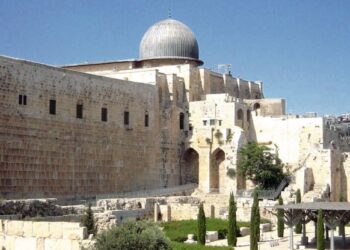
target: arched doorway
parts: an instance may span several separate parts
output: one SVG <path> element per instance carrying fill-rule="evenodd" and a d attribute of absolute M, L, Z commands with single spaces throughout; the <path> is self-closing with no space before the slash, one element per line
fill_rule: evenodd
<path fill-rule="evenodd" d="M 224 168 L 223 164 L 225 159 L 225 155 L 224 151 L 220 149 L 216 149 L 212 154 L 210 170 L 210 192 L 220 192 L 220 187 L 223 184 L 219 182 L 222 181 L 223 177 L 222 175 Z"/>
<path fill-rule="evenodd" d="M 199 171 L 199 155 L 195 149 L 189 148 L 184 153 L 182 158 L 181 171 L 180 176 L 181 174 L 181 184 L 197 183 L 198 185 Z"/>

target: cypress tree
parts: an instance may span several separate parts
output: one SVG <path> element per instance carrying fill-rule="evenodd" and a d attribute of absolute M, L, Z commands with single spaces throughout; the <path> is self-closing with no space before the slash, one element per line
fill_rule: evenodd
<path fill-rule="evenodd" d="M 204 211 L 203 204 L 200 204 L 199 208 L 199 212 L 197 217 L 198 229 L 198 234 L 197 241 L 198 239 L 198 244 L 203 245 L 205 245 L 206 231 L 206 219 Z"/>
<path fill-rule="evenodd" d="M 95 235 L 97 230 L 96 231 L 96 227 L 93 213 L 91 208 L 91 204 L 89 203 L 84 215 L 82 219 L 82 223 L 87 229 L 87 231 L 88 235 L 93 234 Z"/>
<path fill-rule="evenodd" d="M 295 229 L 295 233 L 300 234 L 302 233 L 302 225 L 303 224 L 300 223 L 296 224 Z M 296 196 L 296 203 L 300 203 L 301 201 L 301 196 L 300 189 L 297 189 Z"/>
<path fill-rule="evenodd" d="M 229 212 L 228 231 L 227 239 L 229 247 L 230 246 L 236 246 L 237 242 L 237 229 L 236 212 L 237 208 L 236 207 L 236 202 L 235 202 L 233 193 L 230 193 L 229 206 Z"/>
<path fill-rule="evenodd" d="M 345 225 L 342 221 L 339 225 L 339 235 L 341 235 L 344 239 L 345 235 Z M 346 201 L 345 200 L 343 196 L 343 194 L 341 194 L 340 199 L 339 201 L 342 202 Z"/>
<path fill-rule="evenodd" d="M 260 215 L 259 210 L 258 195 L 256 191 L 254 191 L 254 197 L 253 204 L 251 210 L 251 216 L 250 233 L 250 250 L 258 250 L 258 242 L 260 238 Z"/>
<path fill-rule="evenodd" d="M 324 225 L 323 214 L 322 210 L 320 210 L 318 211 L 317 226 L 317 250 L 325 250 L 324 233 Z"/>
<path fill-rule="evenodd" d="M 257 242 L 261 241 L 260 240 L 260 213 L 259 205 L 258 196 L 256 196 L 257 204 L 255 210 L 256 215 L 255 216 L 256 221 L 255 224 L 256 229 L 255 227 L 255 229 L 257 238 Z"/>
<path fill-rule="evenodd" d="M 278 237 L 283 237 L 284 235 L 284 210 L 282 209 L 278 209 L 277 216 L 277 229 Z M 283 205 L 283 200 L 281 196 L 279 196 L 278 203 L 279 205 Z"/>

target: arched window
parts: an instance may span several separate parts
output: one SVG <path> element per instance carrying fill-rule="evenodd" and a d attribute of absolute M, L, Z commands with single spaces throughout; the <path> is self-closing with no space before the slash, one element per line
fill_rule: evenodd
<path fill-rule="evenodd" d="M 260 109 L 260 104 L 259 103 L 255 103 L 253 107 L 254 110 Z"/>
<path fill-rule="evenodd" d="M 184 113 L 181 112 L 179 115 L 179 124 L 180 130 L 183 130 L 184 128 L 184 120 L 185 116 L 184 118 Z"/>
<path fill-rule="evenodd" d="M 259 103 L 255 103 L 253 106 L 253 110 L 255 111 L 255 115 L 259 115 L 260 113 L 260 104 Z"/>

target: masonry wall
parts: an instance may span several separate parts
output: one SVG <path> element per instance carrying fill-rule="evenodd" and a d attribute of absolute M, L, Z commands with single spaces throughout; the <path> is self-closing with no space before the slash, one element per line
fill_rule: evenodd
<path fill-rule="evenodd" d="M 79 250 L 83 240 L 87 238 L 87 232 L 85 227 L 81 227 L 80 223 L 70 222 L 46 222 L 28 221 L 6 220 L 0 220 L 0 247 L 5 250 L 35 250 L 64 249 Z"/>
<path fill-rule="evenodd" d="M 158 131 L 162 123 L 167 122 L 162 120 L 158 98 L 158 87 L 81 73 L 9 58 L 0 57 L 0 195 L 6 198 L 14 198 L 76 196 L 91 196 L 97 194 L 141 190 L 176 185 L 179 178 L 174 157 L 170 158 L 162 152 L 160 145 L 162 141 L 177 155 L 178 143 L 170 139 L 162 139 Z M 49 100 L 56 100 L 56 115 L 49 114 Z M 83 104 L 83 119 L 76 118 L 76 104 Z M 101 108 L 107 108 L 107 122 L 101 121 Z M 19 105 L 19 95 L 27 96 L 26 105 Z M 124 125 L 124 114 L 129 111 L 129 125 Z M 149 126 L 145 127 L 144 121 L 146 112 L 149 117 Z"/>

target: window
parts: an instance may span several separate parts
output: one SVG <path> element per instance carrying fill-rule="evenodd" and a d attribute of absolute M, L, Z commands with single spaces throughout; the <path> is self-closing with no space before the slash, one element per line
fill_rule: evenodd
<path fill-rule="evenodd" d="M 215 119 L 210 119 L 210 125 L 215 125 Z"/>
<path fill-rule="evenodd" d="M 145 115 L 144 121 L 144 125 L 145 127 L 149 127 L 149 116 L 147 112 Z"/>
<path fill-rule="evenodd" d="M 179 115 L 179 124 L 180 130 L 183 130 L 184 128 L 184 113 L 181 112 Z"/>
<path fill-rule="evenodd" d="M 77 104 L 76 109 L 76 118 L 82 119 L 83 117 L 83 105 L 81 104 Z"/>
<path fill-rule="evenodd" d="M 222 124 L 222 120 L 218 120 L 219 126 L 223 125 Z"/>
<path fill-rule="evenodd" d="M 124 111 L 124 125 L 129 125 L 129 112 L 128 111 Z"/>
<path fill-rule="evenodd" d="M 27 96 L 25 95 L 19 95 L 19 105 L 27 105 Z"/>
<path fill-rule="evenodd" d="M 101 119 L 102 121 L 107 122 L 108 112 L 107 108 L 102 108 L 101 111 Z"/>
<path fill-rule="evenodd" d="M 56 100 L 50 100 L 49 103 L 49 113 L 53 115 L 57 114 L 56 113 Z"/>
<path fill-rule="evenodd" d="M 207 124 L 207 120 L 203 120 L 203 126 L 206 126 Z"/>

